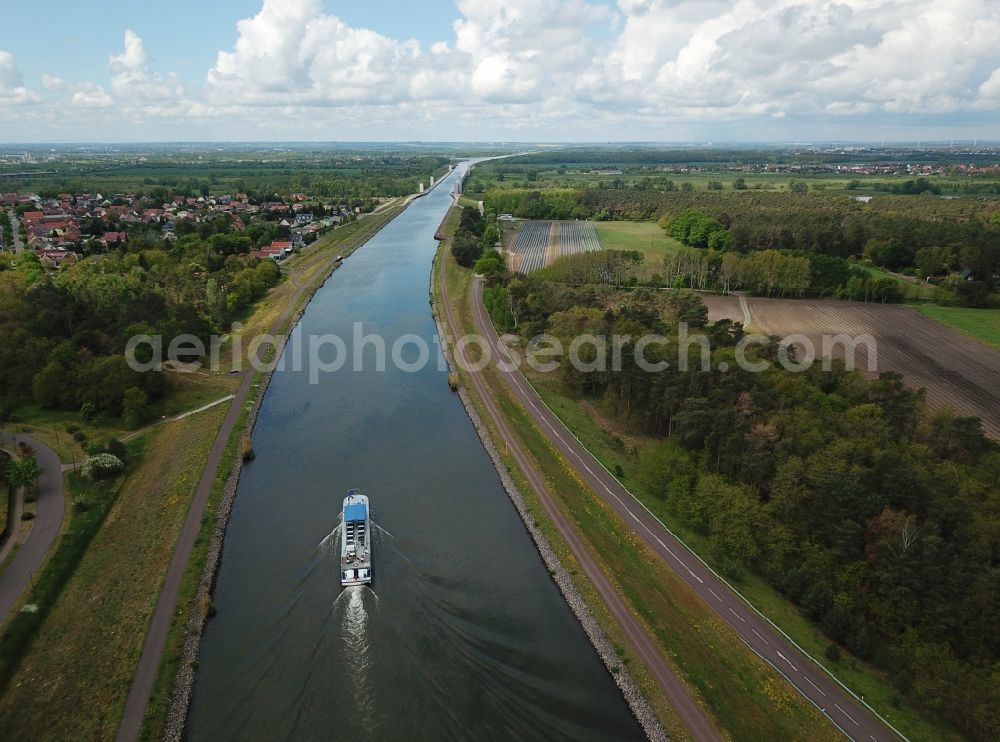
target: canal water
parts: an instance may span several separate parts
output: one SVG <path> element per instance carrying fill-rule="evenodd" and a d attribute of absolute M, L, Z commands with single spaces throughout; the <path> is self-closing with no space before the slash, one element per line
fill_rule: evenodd
<path fill-rule="evenodd" d="M 381 372 L 370 344 L 363 371 L 355 372 L 351 363 L 311 384 L 309 370 L 277 370 L 263 401 L 252 440 L 257 458 L 244 469 L 228 529 L 215 595 L 216 613 L 204 636 L 188 730 L 193 740 L 638 739 L 642 736 L 623 699 L 545 569 L 440 365 L 428 295 L 429 271 L 437 244 L 432 236 L 451 204 L 450 191 L 464 164 L 441 185 L 414 203 L 338 269 L 316 294 L 300 322 L 303 336 L 337 334 L 351 353 L 355 321 L 363 322 L 363 333 L 382 335 L 390 349 L 396 339 L 413 332 L 431 345 L 431 362 L 417 373 L 396 369 L 390 358 Z M 375 523 L 373 588 L 340 589 L 335 529 L 345 491 L 355 486 L 370 497 Z M 411 344 L 402 353 L 407 363 L 417 359 Z"/>

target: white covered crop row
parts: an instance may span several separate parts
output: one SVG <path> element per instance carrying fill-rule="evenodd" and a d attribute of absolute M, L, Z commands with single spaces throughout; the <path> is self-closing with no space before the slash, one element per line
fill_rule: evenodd
<path fill-rule="evenodd" d="M 593 223 L 582 221 L 575 221 L 571 222 L 562 222 L 561 229 L 560 254 L 565 255 L 583 252 L 600 250 L 601 246 Z"/>
<path fill-rule="evenodd" d="M 510 252 L 522 255 L 519 270 L 524 274 L 543 267 L 545 263 L 553 222 L 546 220 L 525 221 Z M 593 223 L 584 221 L 559 221 L 559 255 L 567 255 L 600 250 L 601 246 Z"/>
<path fill-rule="evenodd" d="M 527 273 L 540 268 L 544 266 L 546 250 L 548 243 L 552 221 L 527 221 L 523 226 L 511 251 L 522 254 L 523 258 L 520 267 L 520 272 Z"/>

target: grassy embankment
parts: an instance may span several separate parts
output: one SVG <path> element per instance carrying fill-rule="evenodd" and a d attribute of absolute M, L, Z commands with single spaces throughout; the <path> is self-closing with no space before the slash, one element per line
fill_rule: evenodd
<path fill-rule="evenodd" d="M 959 331 L 995 348 L 1000 349 L 1000 309 L 984 309 L 937 306 L 921 306 L 920 312 L 942 324 L 946 325 Z"/>
<path fill-rule="evenodd" d="M 73 511 L 67 534 L 96 533 L 89 548 L 85 542 L 75 555 L 62 583 L 55 579 L 48 616 L 40 611 L 30 633 L 18 634 L 18 666 L 6 693 L 0 700 L 0 737 L 20 738 L 29 733 L 34 739 L 109 738 L 114 736 L 148 622 L 159 593 L 164 572 L 210 448 L 229 405 L 223 404 L 203 413 L 151 429 L 129 446 L 136 458 L 121 489 L 110 493 L 110 514 L 104 522 L 89 523 L 85 517 Z M 291 299 L 295 299 L 295 310 L 329 271 L 334 255 L 352 252 L 402 209 L 401 203 L 333 232 L 287 264 L 293 276 L 272 290 L 247 321 L 244 335 L 269 329 Z M 220 469 L 184 584 L 150 713 L 151 723 L 161 728 L 190 606 L 202 569 L 221 489 L 235 459 L 235 446 L 244 430 L 238 423 L 230 441 L 225 465 Z M 80 424 L 77 416 L 29 409 L 22 415 L 20 428 L 30 427 L 32 435 L 57 444 L 56 450 L 67 460 L 83 457 L 82 447 L 59 429 L 68 421 Z M 217 374 L 186 374 L 174 380 L 180 400 L 171 404 L 193 407 L 232 392 L 238 382 L 222 370 Z M 65 565 L 54 556 L 38 580 L 39 586 Z M 113 434 L 120 430 L 80 425 L 93 439 Z M 72 477 L 72 497 L 86 496 L 85 482 Z M 73 541 L 64 536 L 55 555 Z"/>
<path fill-rule="evenodd" d="M 772 669 L 747 650 L 744 644 L 672 570 L 638 540 L 620 518 L 585 486 L 517 404 L 510 397 L 502 380 L 490 369 L 484 375 L 492 394 L 523 447 L 536 463 L 566 516 L 576 525 L 592 552 L 695 697 L 705 706 L 723 729 L 736 739 L 797 738 L 836 740 L 839 736 L 814 707 L 792 690 Z M 637 659 L 622 632 L 588 581 L 580 574 L 580 567 L 507 453 L 503 454 L 508 469 L 516 480 L 531 513 L 570 572 L 580 592 L 672 738 L 683 739 L 689 736 L 641 661 Z M 471 331 L 474 326 L 469 305 L 469 272 L 458 267 L 445 248 L 438 260 L 445 260 L 450 299 L 464 330 Z M 463 385 L 470 393 L 495 440 L 501 442 L 466 375 L 462 371 Z"/>
<path fill-rule="evenodd" d="M 651 438 L 625 434 L 590 404 L 567 396 L 536 374 L 531 378 L 533 385 L 548 405 L 610 472 L 620 467 L 624 475 L 619 478 L 651 511 L 705 560 L 718 570 L 720 565 L 714 563 L 711 546 L 705 537 L 683 526 L 660 499 L 651 494 L 635 475 L 638 467 L 638 451 L 656 442 Z M 824 665 L 849 687 L 860 695 L 912 740 L 959 739 L 959 735 L 945 722 L 928 716 L 898 696 L 883 673 L 843 651 L 840 662 L 824 661 Z M 757 575 L 746 571 L 740 580 L 729 580 L 753 605 L 776 624 L 815 658 L 823 657 L 830 640 L 786 599 Z"/>

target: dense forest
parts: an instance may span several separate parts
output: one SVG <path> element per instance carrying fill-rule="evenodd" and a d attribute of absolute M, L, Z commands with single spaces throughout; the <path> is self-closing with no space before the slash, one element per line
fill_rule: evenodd
<path fill-rule="evenodd" d="M 756 351 L 772 368 L 759 374 L 736 370 L 733 348 L 742 335 L 742 326 L 725 320 L 708 326 L 704 307 L 694 292 L 619 291 L 609 286 L 571 286 L 545 281 L 544 273 L 513 277 L 499 270 L 491 274 L 485 300 L 497 325 L 528 338 L 545 331 L 567 342 L 578 333 L 668 336 L 669 344 L 646 353 L 649 360 L 671 359 L 671 371 L 650 374 L 635 367 L 630 347 L 625 347 L 621 372 L 579 372 L 564 361 L 557 381 L 567 393 L 593 400 L 624 429 L 653 436 L 658 442 L 644 448 L 634 465 L 635 475 L 680 521 L 710 538 L 716 562 L 736 580 L 746 570 L 756 571 L 798 605 L 831 639 L 830 653 L 842 647 L 885 670 L 899 693 L 938 713 L 974 738 L 995 740 L 1000 734 L 1000 635 L 993 626 L 1000 603 L 1000 448 L 982 434 L 978 420 L 927 412 L 920 393 L 907 388 L 893 372 L 872 381 L 838 366 L 795 374 L 777 368 L 776 343 Z M 678 321 L 704 327 L 712 342 L 713 370 L 725 359 L 730 371 L 702 370 L 692 355 L 689 372 L 676 371 Z"/>
<path fill-rule="evenodd" d="M 771 250 L 789 251 L 815 256 L 823 271 L 833 265 L 827 258 L 863 261 L 890 270 L 942 281 L 951 276 L 958 302 L 971 306 L 984 306 L 990 302 L 990 294 L 1000 286 L 1000 204 L 969 199 L 944 200 L 933 196 L 878 196 L 865 204 L 843 194 L 803 193 L 683 191 L 661 192 L 632 189 L 555 189 L 540 191 L 509 189 L 485 193 L 486 210 L 531 219 L 600 219 L 657 220 L 677 239 L 691 246 L 743 253 Z M 821 290 L 830 288 L 826 282 L 810 286 Z M 846 289 L 846 278 L 839 286 Z"/>

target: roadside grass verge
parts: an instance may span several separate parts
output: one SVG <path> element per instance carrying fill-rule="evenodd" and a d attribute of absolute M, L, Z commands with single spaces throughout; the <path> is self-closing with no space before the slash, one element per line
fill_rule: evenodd
<path fill-rule="evenodd" d="M 988 309 L 953 307 L 928 305 L 919 307 L 920 312 L 940 323 L 957 330 L 995 348 L 1000 349 L 1000 309 Z"/>
<path fill-rule="evenodd" d="M 748 570 L 744 570 L 739 579 L 727 578 L 752 604 L 790 636 L 815 659 L 824 658 L 823 664 L 846 685 L 861 696 L 914 742 L 961 738 L 959 734 L 942 720 L 931 717 L 903 699 L 892 687 L 891 682 L 880 671 L 842 650 L 840 662 L 825 661 L 824 652 L 831 641 L 790 602 L 762 578 Z M 721 574 L 721 566 L 715 562 L 708 539 L 680 523 L 661 499 L 651 494 L 635 474 L 638 467 L 637 451 L 655 441 L 650 437 L 629 435 L 626 445 L 612 423 L 591 405 L 567 396 L 554 389 L 536 374 L 531 374 L 532 385 L 553 411 L 609 471 L 623 473 L 617 477 L 648 508 L 703 559 Z"/>
<path fill-rule="evenodd" d="M 205 371 L 186 373 L 167 371 L 166 376 L 169 387 L 169 391 L 158 405 L 150 422 L 156 422 L 164 417 L 172 417 L 201 407 L 209 403 L 235 392 L 239 385 L 239 379 L 233 376 Z"/>
<path fill-rule="evenodd" d="M 36 577 L 23 603 L 22 609 L 8 617 L 0 641 L 0 694 L 4 693 L 14 677 L 22 660 L 28 652 L 40 628 L 55 605 L 63 588 L 70 579 L 115 501 L 122 483 L 128 471 L 114 480 L 96 481 L 87 480 L 75 473 L 69 474 L 73 500 L 78 505 L 72 508 L 73 515 L 69 526 L 42 570 Z M 0 721 L 0 730 L 5 725 Z"/>
<path fill-rule="evenodd" d="M 128 444 L 133 462 L 143 455 L 127 474 L 101 523 L 94 524 L 89 545 L 80 543 L 73 555 L 73 569 L 25 652 L 0 701 L 0 738 L 41 740 L 110 739 L 115 735 L 151 615 L 159 595 L 164 574 L 201 471 L 227 406 L 221 406 L 162 428 Z M 82 514 L 76 513 L 56 553 L 74 542 Z M 74 499 L 84 491 L 73 481 Z M 45 572 L 58 566 L 55 556 Z M 82 515 L 97 510 L 92 505 Z"/>
<path fill-rule="evenodd" d="M 507 422 L 556 495 L 558 505 L 576 527 L 602 567 L 648 630 L 668 661 L 723 729 L 735 739 L 797 738 L 838 740 L 839 734 L 811 704 L 796 693 L 772 669 L 747 650 L 736 635 L 580 480 L 506 390 L 505 384 L 491 368 L 483 375 Z M 461 378 L 499 447 L 508 470 L 513 474 L 530 511 L 563 562 L 591 610 L 668 733 L 675 739 L 689 738 L 687 732 L 601 600 L 549 519 L 503 446 L 464 370 Z M 469 272 L 461 270 L 443 248 L 437 259 L 447 260 L 446 279 L 453 307 L 467 332 L 474 327 L 468 300 Z"/>

